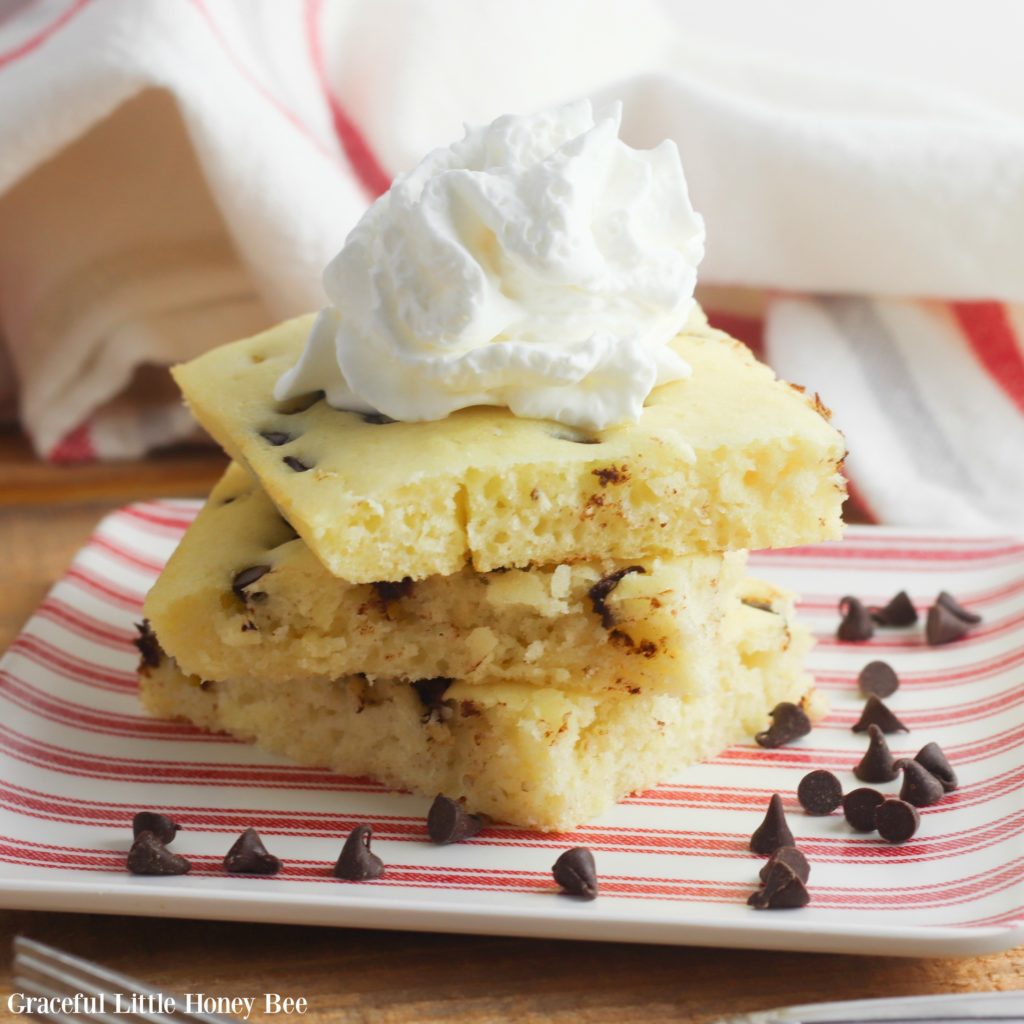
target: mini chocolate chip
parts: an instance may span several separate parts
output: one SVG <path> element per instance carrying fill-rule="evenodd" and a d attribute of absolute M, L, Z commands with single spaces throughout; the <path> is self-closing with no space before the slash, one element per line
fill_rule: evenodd
<path fill-rule="evenodd" d="M 613 465 L 612 466 L 595 469 L 590 472 L 597 477 L 602 487 L 605 487 L 611 484 L 619 484 L 629 480 L 628 468 L 624 465 L 620 467 Z"/>
<path fill-rule="evenodd" d="M 863 667 L 858 676 L 858 685 L 861 692 L 865 697 L 872 695 L 882 698 L 890 697 L 899 687 L 899 679 L 896 673 L 889 664 L 883 661 L 871 661 Z"/>
<path fill-rule="evenodd" d="M 885 798 L 882 794 L 872 788 L 858 788 L 844 795 L 842 804 L 844 815 L 847 821 L 854 830 L 861 832 L 870 832 L 875 830 L 875 811 Z"/>
<path fill-rule="evenodd" d="M 884 702 L 872 693 L 867 699 L 859 719 L 850 727 L 853 732 L 866 732 L 869 726 L 876 725 L 885 733 L 906 732 L 910 731 L 889 709 Z"/>
<path fill-rule="evenodd" d="M 963 607 L 956 599 L 953 595 L 946 591 L 942 591 L 936 599 L 935 603 L 941 605 L 951 612 L 957 617 L 971 625 L 978 625 L 982 620 L 982 616 Z"/>
<path fill-rule="evenodd" d="M 809 773 L 802 778 L 798 786 L 797 795 L 800 804 L 808 814 L 819 816 L 831 814 L 841 804 L 843 795 L 842 786 L 838 778 L 827 770 L 819 769 Z"/>
<path fill-rule="evenodd" d="M 755 741 L 761 746 L 767 748 L 776 748 L 808 734 L 811 730 L 811 722 L 803 708 L 790 702 L 781 702 L 768 713 L 772 721 L 768 730 L 755 734 Z"/>
<path fill-rule="evenodd" d="M 839 610 L 843 617 L 837 630 L 838 639 L 850 642 L 860 642 L 868 640 L 874 635 L 874 623 L 869 612 L 858 598 L 851 596 L 844 596 L 839 603 Z"/>
<path fill-rule="evenodd" d="M 552 868 L 553 877 L 565 894 L 580 897 L 586 900 L 594 900 L 598 894 L 599 886 L 593 853 L 587 847 L 574 847 L 562 853 L 557 859 Z"/>
<path fill-rule="evenodd" d="M 646 574 L 646 569 L 641 566 L 635 565 L 607 574 L 600 579 L 589 589 L 588 594 L 594 613 L 600 616 L 603 628 L 610 630 L 615 626 L 615 619 L 606 602 L 609 595 L 626 575 L 633 573 Z"/>
<path fill-rule="evenodd" d="M 852 727 L 852 731 L 858 733 L 867 731 L 870 725 L 876 725 L 884 734 L 890 734 L 901 731 L 908 732 L 910 731 L 887 706 L 876 695 L 871 695 L 865 704 L 859 719 Z"/>
<path fill-rule="evenodd" d="M 875 826 L 881 837 L 891 843 L 902 843 L 911 838 L 917 831 L 920 824 L 920 816 L 917 810 L 912 804 L 901 799 L 891 797 L 883 800 L 875 809 Z"/>
<path fill-rule="evenodd" d="M 970 631 L 971 624 L 958 616 L 943 604 L 935 604 L 929 610 L 927 615 L 925 633 L 927 643 L 932 646 L 944 645 L 960 639 Z"/>
<path fill-rule="evenodd" d="M 751 836 L 749 846 L 752 852 L 764 856 L 769 856 L 782 846 L 795 846 L 794 838 L 787 823 L 781 797 L 777 792 L 771 798 L 763 821 Z"/>
<path fill-rule="evenodd" d="M 756 909 L 797 909 L 807 905 L 811 899 L 804 883 L 786 863 L 777 860 L 770 868 L 759 889 L 748 898 L 748 905 Z"/>
<path fill-rule="evenodd" d="M 900 799 L 908 802 L 916 807 L 926 807 L 938 802 L 943 796 L 945 791 L 940 780 L 930 773 L 922 764 L 915 760 L 905 759 L 899 762 L 904 774 L 903 783 L 900 792 Z"/>
<path fill-rule="evenodd" d="M 184 874 L 190 871 L 192 865 L 185 858 L 170 851 L 153 832 L 143 831 L 135 839 L 127 856 L 127 867 L 129 872 L 136 875 L 167 876 Z"/>
<path fill-rule="evenodd" d="M 399 581 L 387 581 L 375 582 L 371 584 L 376 596 L 380 602 L 385 604 L 411 595 L 413 588 L 413 581 L 411 577 L 407 576 Z"/>
<path fill-rule="evenodd" d="M 333 872 L 336 878 L 351 881 L 366 881 L 380 878 L 385 873 L 384 865 L 380 858 L 371 851 L 370 847 L 373 831 L 371 825 L 361 825 L 354 828 L 346 840 L 334 868 Z"/>
<path fill-rule="evenodd" d="M 257 831 L 250 827 L 243 832 L 231 847 L 224 858 L 223 865 L 226 872 L 231 873 L 258 875 L 273 875 L 281 870 L 281 861 L 267 851 Z"/>
<path fill-rule="evenodd" d="M 855 776 L 862 781 L 875 783 L 892 781 L 900 773 L 882 732 L 877 725 L 868 725 L 869 745 L 861 760 L 853 769 Z"/>
<path fill-rule="evenodd" d="M 143 619 L 142 623 L 135 623 L 135 627 L 139 634 L 132 642 L 139 651 L 143 665 L 153 668 L 158 668 L 162 661 L 164 654 L 148 619 Z"/>
<path fill-rule="evenodd" d="M 397 421 L 381 413 L 361 413 L 360 415 L 363 422 L 372 425 L 386 425 L 395 423 Z"/>
<path fill-rule="evenodd" d="M 417 680 L 411 683 L 428 714 L 443 709 L 443 696 L 454 680 L 449 677 L 436 677 L 427 679 Z"/>
<path fill-rule="evenodd" d="M 804 854 L 795 846 L 782 846 L 776 850 L 762 867 L 759 876 L 762 883 L 766 880 L 774 864 L 779 862 L 783 863 L 802 881 L 806 883 L 809 877 L 810 866 Z"/>
<path fill-rule="evenodd" d="M 271 570 L 270 565 L 258 565 L 248 567 L 238 572 L 232 580 L 232 590 L 237 597 L 244 602 L 246 598 L 246 588 L 261 578 Z"/>
<path fill-rule="evenodd" d="M 869 610 L 874 620 L 878 625 L 897 627 L 913 625 L 918 620 L 918 614 L 907 592 L 903 590 L 897 594 L 882 608 L 871 607 Z"/>
<path fill-rule="evenodd" d="M 181 826 L 166 815 L 152 811 L 140 811 L 134 815 L 132 823 L 133 834 L 136 838 L 144 832 L 150 832 L 165 845 L 170 844 L 174 839 Z"/>
<path fill-rule="evenodd" d="M 481 816 L 467 813 L 460 803 L 438 793 L 430 808 L 427 819 L 427 828 L 430 839 L 436 844 L 445 845 L 463 841 L 477 834 L 484 827 L 484 821 Z"/>
<path fill-rule="evenodd" d="M 742 605 L 766 612 L 774 613 L 774 609 L 770 603 L 763 601 L 747 598 L 741 600 Z"/>
<path fill-rule="evenodd" d="M 282 462 L 295 472 L 299 473 L 307 471 L 313 467 L 295 456 L 289 455 L 282 458 Z"/>
<path fill-rule="evenodd" d="M 914 760 L 921 764 L 935 777 L 939 780 L 945 791 L 950 792 L 957 789 L 958 783 L 956 773 L 939 745 L 934 742 L 928 742 L 915 756 Z"/>
<path fill-rule="evenodd" d="M 262 431 L 259 435 L 272 446 L 281 446 L 290 442 L 294 437 L 290 434 L 285 432 L 275 431 Z"/>

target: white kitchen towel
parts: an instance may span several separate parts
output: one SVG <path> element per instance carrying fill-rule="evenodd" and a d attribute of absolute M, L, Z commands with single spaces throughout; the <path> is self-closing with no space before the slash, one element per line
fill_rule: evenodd
<path fill-rule="evenodd" d="M 32 0 L 0 7 L 0 329 L 6 336 L 22 419 L 40 452 L 53 458 L 126 456 L 186 435 L 190 427 L 155 368 L 320 302 L 319 273 L 369 200 L 431 147 L 458 136 L 462 124 L 586 95 L 624 100 L 626 140 L 648 146 L 669 135 L 679 143 L 695 204 L 708 221 L 708 250 L 701 281 L 767 289 L 765 351 L 781 371 L 820 390 L 849 436 L 854 481 L 879 518 L 900 523 L 1021 524 L 1024 379 L 1019 306 L 1024 300 L 1024 94 L 1011 77 L 1020 18 L 1011 5 L 977 4 L 970 24 L 986 28 L 984 68 L 968 32 L 955 33 L 953 6 L 906 0 L 920 17 L 888 19 L 888 60 L 871 49 L 880 24 L 848 10 L 827 26 L 805 0 L 769 19 L 759 4 L 589 0 L 437 0 Z M 966 55 L 978 64 L 977 82 L 958 69 Z M 958 52 L 934 57 L 935 39 Z M 876 0 L 864 9 L 885 18 Z"/>

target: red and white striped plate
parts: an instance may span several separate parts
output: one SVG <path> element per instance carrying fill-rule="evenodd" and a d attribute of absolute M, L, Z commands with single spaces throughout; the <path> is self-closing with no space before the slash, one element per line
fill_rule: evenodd
<path fill-rule="evenodd" d="M 426 799 L 387 792 L 373 783 L 299 767 L 233 741 L 144 716 L 136 700 L 132 639 L 143 596 L 197 508 L 197 503 L 166 501 L 133 505 L 106 518 L 0 663 L 0 904 L 13 907 L 618 940 L 914 955 L 983 953 L 1024 941 L 1024 538 L 933 535 L 875 528 L 852 528 L 843 543 L 753 555 L 754 571 L 802 594 L 801 613 L 819 637 L 810 665 L 833 708 L 827 720 L 796 745 L 771 751 L 744 744 L 620 805 L 604 819 L 559 836 L 496 827 L 466 844 L 440 848 L 425 841 Z M 913 732 L 891 738 L 896 754 L 912 754 L 930 739 L 943 745 L 959 773 L 962 787 L 925 812 L 918 836 L 901 847 L 849 831 L 840 815 L 815 819 L 800 812 L 793 793 L 805 771 L 827 766 L 853 787 L 852 768 L 866 742 L 849 730 L 860 708 L 854 678 L 865 662 L 878 657 L 891 661 L 903 683 L 889 703 Z M 928 648 L 918 628 L 884 631 L 868 644 L 841 644 L 834 639 L 837 599 L 848 592 L 878 604 L 905 587 L 922 609 L 944 588 L 984 615 L 984 624 L 953 646 Z M 812 862 L 812 905 L 799 911 L 757 912 L 744 905 L 761 863 L 746 847 L 773 791 L 784 794 L 794 834 Z M 165 810 L 185 825 L 174 846 L 193 861 L 192 875 L 165 879 L 131 877 L 123 869 L 133 812 L 144 807 Z M 340 883 L 329 874 L 345 833 L 358 822 L 372 822 L 387 874 L 374 884 Z M 549 869 L 561 849 L 584 844 L 595 850 L 603 891 L 598 901 L 583 904 L 556 894 Z M 252 824 L 286 865 L 280 876 L 268 879 L 226 877 L 219 861 L 240 830 Z"/>

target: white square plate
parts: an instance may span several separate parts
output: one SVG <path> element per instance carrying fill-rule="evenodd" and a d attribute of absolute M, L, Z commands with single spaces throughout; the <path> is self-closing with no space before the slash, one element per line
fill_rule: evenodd
<path fill-rule="evenodd" d="M 0 662 L 0 904 L 8 907 L 801 950 L 925 955 L 970 954 L 1003 949 L 1024 940 L 1024 539 L 852 528 L 842 543 L 752 555 L 753 571 L 802 594 L 800 614 L 820 638 L 809 663 L 833 710 L 808 738 L 776 751 L 741 745 L 651 791 L 631 797 L 602 820 L 558 836 L 496 826 L 466 844 L 439 848 L 426 841 L 424 798 L 388 792 L 371 782 L 299 767 L 226 738 L 144 716 L 136 700 L 134 630 L 144 594 L 198 507 L 194 502 L 135 504 L 106 518 Z M 901 847 L 851 832 L 839 814 L 822 819 L 803 815 L 793 796 L 800 777 L 812 768 L 829 767 L 850 789 L 865 739 L 849 730 L 862 705 L 854 683 L 860 667 L 877 657 L 891 662 L 903 681 L 889 705 L 913 731 L 889 738 L 896 755 L 911 755 L 929 740 L 942 744 L 960 776 L 961 788 L 924 812 L 918 836 Z M 880 631 L 865 645 L 836 642 L 837 599 L 848 592 L 876 605 L 905 588 L 921 610 L 944 588 L 984 616 L 983 624 L 954 645 L 929 649 L 917 627 Z M 757 912 L 744 905 L 761 863 L 746 846 L 774 791 L 785 796 L 791 828 L 812 863 L 810 907 L 795 911 Z M 138 809 L 163 809 L 184 825 L 173 847 L 194 862 L 191 875 L 171 878 L 131 877 L 124 868 L 132 815 Z M 373 884 L 340 883 L 329 873 L 346 832 L 362 821 L 371 823 L 387 875 Z M 559 852 L 576 844 L 594 850 L 603 889 L 591 904 L 557 895 L 549 870 Z M 286 865 L 277 878 L 228 878 L 219 863 L 238 833 L 251 824 Z"/>

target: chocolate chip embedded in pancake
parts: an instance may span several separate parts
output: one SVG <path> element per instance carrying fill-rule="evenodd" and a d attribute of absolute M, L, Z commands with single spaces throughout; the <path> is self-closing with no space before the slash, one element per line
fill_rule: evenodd
<path fill-rule="evenodd" d="M 589 589 L 589 596 L 594 613 L 600 617 L 603 627 L 609 631 L 615 627 L 615 619 L 607 605 L 607 598 L 625 576 L 632 573 L 645 574 L 647 569 L 638 565 L 633 565 L 605 575 Z"/>

